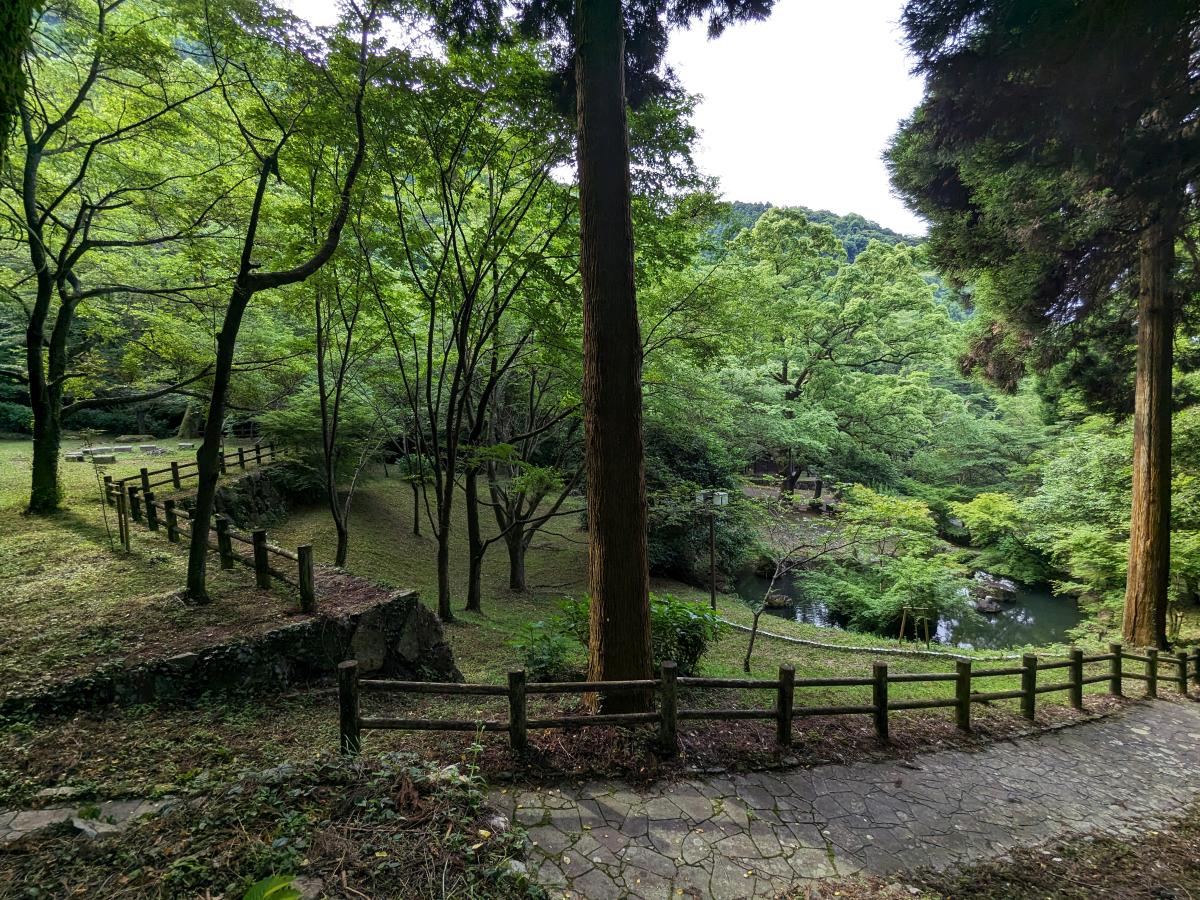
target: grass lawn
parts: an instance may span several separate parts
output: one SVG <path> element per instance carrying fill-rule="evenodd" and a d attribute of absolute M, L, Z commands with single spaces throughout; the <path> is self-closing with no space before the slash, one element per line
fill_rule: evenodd
<path fill-rule="evenodd" d="M 21 440 L 1 440 L 0 445 L 0 580 L 6 591 L 0 606 L 0 682 L 0 695 L 25 692 L 40 683 L 87 672 L 103 662 L 163 657 L 186 648 L 219 642 L 224 636 L 270 626 L 283 620 L 297 604 L 286 592 L 264 594 L 254 589 L 252 574 L 242 568 L 223 572 L 215 563 L 209 568 L 214 602 L 202 608 L 183 604 L 176 595 L 186 576 L 186 547 L 169 545 L 163 534 L 151 534 L 142 524 L 132 527 L 132 553 L 125 555 L 117 543 L 115 511 L 102 503 L 102 476 L 135 475 L 141 466 L 159 467 L 173 459 L 191 459 L 191 451 L 177 451 L 153 458 L 140 453 L 120 454 L 116 465 L 95 467 L 90 462 L 61 464 L 64 510 L 52 516 L 27 516 L 23 511 L 28 499 L 31 443 Z M 82 443 L 74 440 L 63 449 L 73 449 Z"/>

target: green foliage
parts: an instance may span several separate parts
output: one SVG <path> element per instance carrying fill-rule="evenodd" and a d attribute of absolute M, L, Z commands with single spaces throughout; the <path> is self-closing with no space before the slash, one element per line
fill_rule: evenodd
<path fill-rule="evenodd" d="M 578 672 L 572 665 L 572 652 L 575 646 L 569 636 L 559 627 L 559 623 L 539 621 L 529 624 L 522 635 L 510 642 L 510 646 L 517 650 L 521 657 L 523 667 L 529 680 L 542 682 L 571 680 Z"/>
<path fill-rule="evenodd" d="M 252 884 L 243 895 L 242 900 L 298 900 L 302 893 L 293 886 L 296 879 L 294 875 L 273 875 Z"/>
<path fill-rule="evenodd" d="M 1024 583 L 1037 583 L 1045 580 L 1050 573 L 1044 556 L 1030 540 L 1031 524 L 1021 503 L 1015 498 L 1006 494 L 983 492 L 967 503 L 952 504 L 953 513 L 961 519 L 969 532 L 972 544 L 984 549 L 975 563 L 978 568 L 993 574 L 1009 577 Z"/>
<path fill-rule="evenodd" d="M 681 599 L 669 594 L 650 594 L 652 656 L 656 667 L 665 661 L 676 661 L 680 675 L 694 675 L 698 670 L 700 660 L 706 651 L 721 634 L 722 624 L 717 613 L 703 604 Z M 565 600 L 562 605 L 561 627 L 583 645 L 587 647 L 589 630 L 589 598 Z"/>
<path fill-rule="evenodd" d="M 937 536 L 936 525 L 928 506 L 917 499 L 881 493 L 860 485 L 847 487 L 838 528 L 804 551 L 813 560 L 797 570 L 796 579 L 802 590 L 823 601 L 834 615 L 856 628 L 883 633 L 893 632 L 898 627 L 904 606 L 930 607 L 935 618 L 942 613 L 967 614 L 966 572 L 946 550 Z"/>

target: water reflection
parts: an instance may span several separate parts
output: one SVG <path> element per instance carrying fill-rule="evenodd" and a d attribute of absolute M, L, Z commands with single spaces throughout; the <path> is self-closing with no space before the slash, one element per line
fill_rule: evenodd
<path fill-rule="evenodd" d="M 937 623 L 936 639 L 940 644 L 967 649 L 1000 649 L 1065 641 L 1067 631 L 1080 623 L 1082 616 L 1074 598 L 1053 596 L 1048 590 L 1019 585 L 1010 602 L 1004 602 L 1001 613 L 988 615 L 973 613 L 943 618 Z M 791 578 L 783 577 L 775 583 L 776 592 L 792 600 L 791 605 L 766 609 L 768 614 L 818 626 L 845 626 L 819 600 L 804 595 Z M 736 579 L 736 590 L 743 599 L 756 601 L 765 595 L 769 580 L 750 573 Z"/>

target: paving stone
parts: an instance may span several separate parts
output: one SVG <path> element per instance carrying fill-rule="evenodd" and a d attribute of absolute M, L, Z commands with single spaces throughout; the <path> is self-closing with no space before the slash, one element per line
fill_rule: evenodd
<path fill-rule="evenodd" d="M 883 873 L 927 866 L 948 868 L 1005 854 L 1018 847 L 1094 830 L 1120 835 L 1163 826 L 1200 795 L 1200 783 L 1190 776 L 1200 765 L 1200 703 L 1143 703 L 1109 719 L 993 745 L 977 753 L 935 752 L 912 762 L 861 763 L 801 770 L 689 779 L 640 788 L 591 781 L 573 788 L 493 794 L 494 804 L 531 828 L 531 870 L 551 895 L 603 900 L 629 896 L 636 900 L 771 897 L 797 885 L 861 871 Z M 74 810 L 0 813 L 0 839 L 33 812 L 69 818 Z M 1111 780 L 1113 770 L 1123 773 L 1118 783 Z"/>

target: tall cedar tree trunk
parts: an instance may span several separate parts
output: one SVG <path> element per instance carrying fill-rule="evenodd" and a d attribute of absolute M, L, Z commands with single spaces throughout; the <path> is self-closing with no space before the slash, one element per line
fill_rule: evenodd
<path fill-rule="evenodd" d="M 1169 221 L 1158 221 L 1148 226 L 1141 235 L 1135 399 L 1132 501 L 1128 574 L 1124 611 L 1123 640 L 1134 646 L 1166 647 L 1167 594 L 1170 563 L 1170 510 L 1171 496 L 1172 388 L 1174 309 L 1171 281 L 1175 262 L 1174 231 Z"/>
<path fill-rule="evenodd" d="M 482 538 L 479 511 L 478 478 L 480 469 L 476 466 L 469 466 L 465 474 L 465 498 L 467 521 L 469 570 L 468 575 L 468 589 L 465 610 L 477 612 L 481 611 L 481 579 L 482 565 L 486 547 Z"/>
<path fill-rule="evenodd" d="M 636 306 L 629 152 L 625 93 L 622 0 L 578 0 L 576 14 L 576 52 L 578 160 L 580 191 L 580 260 L 583 294 L 584 406 L 589 552 L 590 630 L 588 680 L 648 679 L 652 673 L 648 592 L 647 525 L 641 389 L 642 352 Z M 589 705 L 611 713 L 647 708 L 648 694 L 618 694 L 589 697 Z"/>

